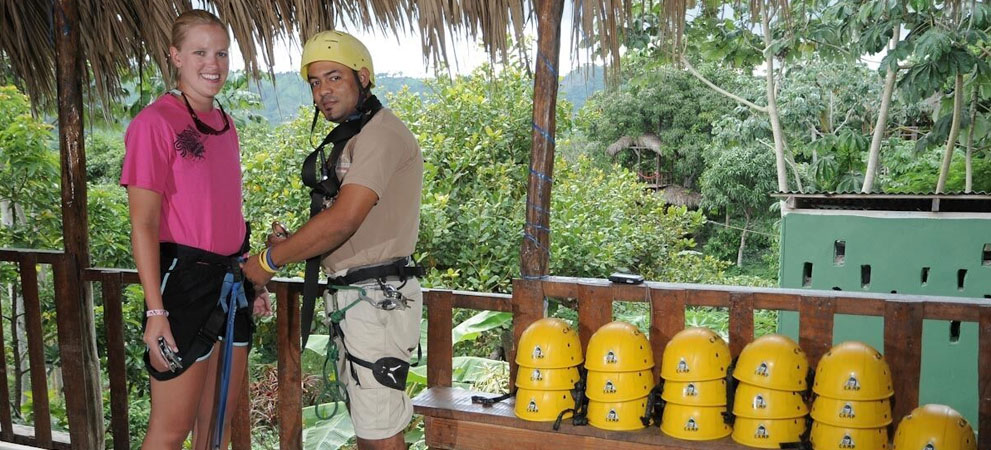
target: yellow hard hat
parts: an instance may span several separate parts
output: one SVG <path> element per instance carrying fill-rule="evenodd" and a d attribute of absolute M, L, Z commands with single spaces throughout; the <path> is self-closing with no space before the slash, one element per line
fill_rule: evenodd
<path fill-rule="evenodd" d="M 515 385 L 519 388 L 550 391 L 555 390 L 569 390 L 575 387 L 576 382 L 580 380 L 580 374 L 577 366 L 557 369 L 545 369 L 520 367 L 517 373 Z"/>
<path fill-rule="evenodd" d="M 856 428 L 876 428 L 888 425 L 892 422 L 891 400 L 887 399 L 866 401 L 840 400 L 819 396 L 814 400 L 811 411 L 811 417 L 816 421 L 833 426 Z"/>
<path fill-rule="evenodd" d="M 727 404 L 727 387 L 726 378 L 714 380 L 685 382 L 671 381 L 665 381 L 662 392 L 662 399 L 669 403 L 685 405 L 704 406 L 723 406 Z"/>
<path fill-rule="evenodd" d="M 525 420 L 542 422 L 555 420 L 562 411 L 576 407 L 574 399 L 570 390 L 552 391 L 541 391 L 519 388 L 517 390 L 514 412 L 516 416 Z M 569 418 L 573 415 L 569 412 L 562 417 Z"/>
<path fill-rule="evenodd" d="M 928 404 L 919 407 L 903 418 L 899 425 L 895 434 L 893 448 L 897 450 L 977 450 L 977 444 L 972 427 L 958 412 L 948 406 L 933 404 Z"/>
<path fill-rule="evenodd" d="M 801 442 L 801 434 L 805 431 L 805 418 L 777 419 L 758 419 L 737 417 L 733 423 L 732 439 L 736 442 L 750 447 L 779 449 L 781 443 Z"/>
<path fill-rule="evenodd" d="M 586 354 L 585 368 L 590 371 L 609 372 L 624 372 L 639 371 L 654 367 L 653 356 L 649 342 L 645 335 L 636 327 L 628 323 L 620 321 L 614 321 L 602 326 L 590 337 Z"/>
<path fill-rule="evenodd" d="M 577 366 L 581 364 L 583 360 L 580 340 L 577 332 L 564 320 L 556 318 L 544 318 L 536 321 L 527 327 L 521 335 L 516 356 L 516 363 L 520 366 L 530 368 L 553 369 Z"/>
<path fill-rule="evenodd" d="M 628 401 L 616 402 L 602 402 L 590 400 L 588 404 L 587 418 L 589 425 L 603 430 L 626 431 L 637 430 L 645 428 L 640 418 L 646 414 L 647 399 L 644 397 Z"/>
<path fill-rule="evenodd" d="M 673 336 L 666 346 L 662 358 L 662 364 L 661 377 L 668 381 L 702 381 L 718 379 L 724 377 L 731 361 L 731 357 L 728 345 L 719 335 L 707 328 L 693 327 L 684 330 Z"/>
<path fill-rule="evenodd" d="M 873 428 L 851 428 L 837 427 L 813 421 L 810 437 L 814 450 L 887 450 L 889 446 L 887 427 Z"/>
<path fill-rule="evenodd" d="M 588 371 L 586 383 L 586 396 L 591 400 L 602 402 L 616 402 L 629 401 L 647 396 L 654 384 L 653 375 L 650 369 L 633 372 L 608 372 Z"/>
<path fill-rule="evenodd" d="M 748 344 L 741 352 L 735 366 L 733 373 L 734 378 L 748 384 L 780 390 L 797 391 L 802 391 L 806 389 L 806 380 L 809 364 L 806 356 L 798 344 L 788 337 L 777 334 L 771 334 L 763 336 Z"/>
<path fill-rule="evenodd" d="M 723 415 L 726 411 L 725 406 L 707 407 L 667 404 L 663 411 L 661 429 L 667 435 L 679 439 L 698 441 L 719 439 L 728 436 L 732 431 L 730 426 L 724 422 Z"/>
<path fill-rule="evenodd" d="M 805 416 L 809 411 L 805 401 L 799 392 L 777 390 L 741 383 L 736 388 L 733 412 L 737 417 L 760 419 L 785 419 Z"/>
<path fill-rule="evenodd" d="M 879 352 L 865 343 L 854 341 L 848 341 L 835 346 L 822 357 L 817 367 L 813 389 L 819 395 L 835 399 L 867 401 L 891 397 L 894 393 L 891 373 L 887 363 Z"/>
<path fill-rule="evenodd" d="M 374 87 L 374 69 L 371 56 L 364 44 L 351 35 L 343 32 L 331 30 L 318 33 L 311 37 L 305 44 L 302 52 L 300 73 L 304 80 L 308 80 L 308 67 L 312 62 L 321 61 L 330 61 L 340 63 L 358 72 L 363 67 L 369 70 L 369 87 Z"/>

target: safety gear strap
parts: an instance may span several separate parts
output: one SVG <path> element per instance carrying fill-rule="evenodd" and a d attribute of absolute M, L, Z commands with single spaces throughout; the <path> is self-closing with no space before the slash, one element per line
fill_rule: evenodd
<path fill-rule="evenodd" d="M 325 201 L 335 198 L 340 187 L 336 172 L 338 162 L 346 144 L 352 137 L 358 134 L 365 125 L 382 107 L 378 99 L 373 95 L 366 99 L 359 108 L 361 117 L 340 124 L 334 128 L 305 160 L 301 172 L 302 183 L 311 188 L 310 218 L 314 217 L 321 212 Z M 319 294 L 320 255 L 306 260 L 301 318 L 302 350 L 306 344 L 310 333 L 316 298 Z M 324 147 L 328 144 L 332 144 L 332 150 L 329 161 L 324 156 Z M 315 125 L 317 117 L 315 115 L 311 130 Z"/>
<path fill-rule="evenodd" d="M 735 401 L 735 394 L 738 382 L 733 376 L 738 359 L 739 358 L 734 358 L 726 372 L 725 379 L 727 388 L 726 391 L 726 411 L 723 412 L 723 422 L 731 426 L 735 423 L 734 407 Z"/>
<path fill-rule="evenodd" d="M 653 425 L 658 427 L 661 423 L 663 410 L 666 404 L 662 397 L 664 382 L 662 378 L 658 384 L 654 386 L 648 394 L 647 399 L 647 405 L 645 411 L 645 415 L 640 418 L 642 424 L 646 427 Z"/>
<path fill-rule="evenodd" d="M 565 409 L 559 413 L 552 426 L 554 431 L 558 431 L 564 416 L 569 412 L 573 412 L 572 419 L 572 425 L 577 426 L 584 426 L 588 424 L 587 413 L 588 415 L 588 399 L 585 394 L 586 388 L 587 373 L 583 368 L 579 368 L 580 374 L 579 380 L 575 384 L 571 392 L 575 403 L 573 408 Z"/>
<path fill-rule="evenodd" d="M 226 327 L 224 339 L 220 371 L 218 375 L 218 397 L 214 417 L 216 422 L 213 432 L 212 446 L 213 450 L 220 450 L 225 419 L 232 367 L 233 335 L 235 316 L 235 311 L 239 308 L 247 308 L 247 302 L 242 283 L 242 275 L 240 270 L 232 270 L 225 275 L 224 282 L 219 300 L 220 306 L 226 314 Z"/>

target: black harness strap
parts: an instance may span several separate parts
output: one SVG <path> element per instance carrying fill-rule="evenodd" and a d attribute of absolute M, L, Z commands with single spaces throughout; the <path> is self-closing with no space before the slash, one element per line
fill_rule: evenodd
<path fill-rule="evenodd" d="M 340 186 L 336 171 L 340 157 L 348 141 L 360 132 L 365 125 L 383 106 L 374 95 L 367 98 L 359 109 L 361 116 L 340 124 L 329 133 L 317 148 L 306 157 L 301 172 L 302 183 L 311 188 L 310 218 L 323 211 L 324 202 L 337 196 Z M 311 329 L 316 297 L 320 294 L 319 285 L 320 255 L 306 260 L 306 264 L 301 315 L 301 329 L 302 341 L 301 348 L 305 348 Z M 324 148 L 328 143 L 333 145 L 329 160 L 324 157 Z"/>

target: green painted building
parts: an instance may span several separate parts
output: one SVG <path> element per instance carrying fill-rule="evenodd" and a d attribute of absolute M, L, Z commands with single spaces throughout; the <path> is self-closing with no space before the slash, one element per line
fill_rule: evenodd
<path fill-rule="evenodd" d="M 782 209 L 779 286 L 790 288 L 950 296 L 991 299 L 991 194 L 950 195 L 838 194 L 777 194 L 783 200 Z M 924 324 L 920 402 L 950 404 L 976 426 L 978 415 L 977 360 L 978 328 L 976 323 L 926 320 Z M 837 315 L 834 326 L 834 343 L 850 340 L 861 340 L 883 352 L 883 317 Z M 780 332 L 798 338 L 798 314 L 793 312 L 781 312 L 779 324 Z"/>

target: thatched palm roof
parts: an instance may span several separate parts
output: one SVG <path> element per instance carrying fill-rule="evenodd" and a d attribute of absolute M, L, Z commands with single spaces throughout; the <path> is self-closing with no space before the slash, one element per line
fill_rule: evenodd
<path fill-rule="evenodd" d="M 648 149 L 658 154 L 661 154 L 661 142 L 660 137 L 652 133 L 646 133 L 638 136 L 623 136 L 607 147 L 606 152 L 610 157 L 615 157 L 619 152 L 628 148 L 637 148 Z"/>
<path fill-rule="evenodd" d="M 419 29 L 424 60 L 447 61 L 446 44 L 453 34 L 479 39 L 492 57 L 507 55 L 506 36 L 510 33 L 520 39 L 535 10 L 534 0 L 203 0 L 203 4 L 230 25 L 235 43 L 244 57 L 247 70 L 257 76 L 263 68 L 269 69 L 274 62 L 273 45 L 279 39 L 301 42 L 318 31 L 351 25 L 360 29 L 376 29 L 392 34 Z M 94 87 L 97 95 L 105 100 L 120 95 L 120 76 L 129 69 L 149 61 L 165 69 L 171 23 L 178 13 L 194 7 L 191 0 L 78 0 L 81 38 L 80 51 L 92 79 L 83 82 Z M 53 99 L 55 92 L 55 63 L 53 5 L 52 0 L 0 0 L 0 70 L 11 71 L 20 80 L 35 103 Z M 631 0 L 576 1 L 572 8 L 573 36 L 598 36 L 600 47 L 611 51 L 608 61 L 618 62 L 619 31 L 629 18 Z M 161 70 L 167 78 L 168 70 Z"/>

